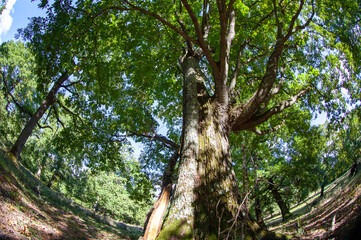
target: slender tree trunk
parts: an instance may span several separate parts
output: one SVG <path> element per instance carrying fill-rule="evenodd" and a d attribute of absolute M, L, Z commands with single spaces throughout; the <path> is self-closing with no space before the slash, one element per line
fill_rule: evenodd
<path fill-rule="evenodd" d="M 30 135 L 43 115 L 48 109 L 50 106 L 54 104 L 56 99 L 56 95 L 61 86 L 68 78 L 69 77 L 67 73 L 63 73 L 55 83 L 46 97 L 36 112 L 30 119 L 21 132 L 12 148 L 11 148 L 9 152 L 16 158 L 16 161 L 18 159 L 25 144 Z"/>
<path fill-rule="evenodd" d="M 47 185 L 48 188 L 52 188 L 51 187 L 53 183 L 56 178 L 57 175 L 55 171 L 52 176 Z"/>
<path fill-rule="evenodd" d="M 271 179 L 270 184 L 270 189 L 273 196 L 275 200 L 281 211 L 283 221 L 286 221 L 290 215 L 290 213 L 289 209 L 287 205 L 283 199 L 278 189 L 275 185 Z"/>
<path fill-rule="evenodd" d="M 242 222 L 244 218 L 243 213 L 239 211 L 240 195 L 230 155 L 227 120 L 227 109 L 222 107 L 207 95 L 203 83 L 203 78 L 196 59 L 188 56 L 182 64 L 184 77 L 183 108 L 183 133 L 180 165 L 177 185 L 168 217 L 157 239 L 238 239 Z M 247 235 L 254 239 L 260 239 L 268 234 L 253 220 L 248 217 L 247 222 Z"/>

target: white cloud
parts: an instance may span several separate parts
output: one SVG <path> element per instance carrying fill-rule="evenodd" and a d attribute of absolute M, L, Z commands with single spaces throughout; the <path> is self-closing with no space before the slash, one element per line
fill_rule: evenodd
<path fill-rule="evenodd" d="M 6 4 L 6 8 L 3 11 L 0 16 L 0 43 L 1 41 L 1 36 L 5 35 L 12 25 L 13 19 L 10 15 L 13 11 L 13 7 L 16 1 L 17 0 L 7 0 Z"/>

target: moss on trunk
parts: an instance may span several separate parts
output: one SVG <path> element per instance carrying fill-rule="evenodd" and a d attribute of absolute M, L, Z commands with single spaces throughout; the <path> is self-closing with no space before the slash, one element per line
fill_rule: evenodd
<path fill-rule="evenodd" d="M 185 240 L 189 239 L 189 240 L 193 239 L 193 226 L 186 221 L 182 220 L 177 220 L 173 221 L 169 224 L 166 224 L 166 227 L 162 230 L 157 238 L 159 240 L 171 240 L 169 239 L 175 240 L 180 239 Z"/>
<path fill-rule="evenodd" d="M 218 103 L 213 98 L 208 96 L 204 86 L 203 76 L 199 72 L 199 66 L 196 59 L 190 57 L 182 63 L 184 78 L 183 132 L 181 158 L 177 185 L 168 216 L 157 239 L 240 239 L 241 234 L 245 233 L 247 239 L 261 239 L 272 235 L 273 239 L 282 239 L 264 230 L 251 218 L 245 219 L 240 207 L 241 199 L 230 155 L 228 120 L 228 109 Z"/>

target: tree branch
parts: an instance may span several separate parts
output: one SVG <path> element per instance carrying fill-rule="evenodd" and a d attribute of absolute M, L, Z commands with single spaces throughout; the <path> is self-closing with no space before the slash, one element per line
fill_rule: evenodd
<path fill-rule="evenodd" d="M 152 17 L 158 20 L 173 30 L 185 39 L 197 45 L 200 45 L 200 43 L 182 31 L 162 17 L 154 13 L 144 9 L 140 7 L 138 7 L 134 5 L 127 0 L 122 0 L 133 9 L 140 12 Z M 130 8 L 129 10 L 131 10 Z M 123 10 L 124 12 L 124 9 Z"/>
<path fill-rule="evenodd" d="M 162 142 L 166 147 L 172 150 L 178 151 L 180 147 L 179 145 L 166 137 L 158 134 L 153 135 L 147 134 L 142 134 L 134 132 L 129 132 L 134 136 L 138 136 Z"/>
<path fill-rule="evenodd" d="M 62 87 L 67 88 L 72 86 L 83 81 L 80 80 L 79 81 L 71 82 L 69 83 L 71 84 L 63 85 L 62 86 Z"/>
<path fill-rule="evenodd" d="M 209 12 L 211 11 L 210 9 L 209 0 L 203 0 L 203 6 L 202 23 L 202 30 L 203 38 L 206 39 L 207 39 L 208 36 L 210 31 L 211 25 L 210 27 L 209 20 Z"/>
<path fill-rule="evenodd" d="M 282 124 L 280 124 L 272 128 L 268 129 L 264 131 L 261 130 L 256 128 L 257 127 L 250 128 L 249 130 L 261 136 L 264 135 L 268 135 L 266 134 L 272 133 L 277 131 L 281 128 L 284 123 L 284 122 L 283 120 Z"/>
<path fill-rule="evenodd" d="M 246 42 L 242 44 L 237 58 L 236 67 L 232 74 L 230 83 L 229 88 L 229 93 L 233 98 L 234 96 L 234 92 L 236 84 L 237 78 L 239 74 L 241 67 L 260 58 L 266 56 L 268 52 L 269 54 L 269 49 L 263 53 L 260 54 L 252 57 L 242 62 L 241 63 L 242 54 L 244 49 L 248 44 L 248 42 Z"/>
<path fill-rule="evenodd" d="M 214 76 L 216 80 L 220 78 L 218 65 L 217 64 L 212 56 L 208 45 L 205 41 L 202 32 L 202 30 L 195 15 L 187 1 L 188 0 L 182 0 L 182 2 L 188 13 L 188 14 L 192 21 L 193 25 L 195 29 L 198 40 L 199 41 L 195 42 L 198 46 L 200 46 L 211 67 L 213 71 Z"/>
<path fill-rule="evenodd" d="M 55 107 L 53 107 L 54 111 L 56 117 L 58 122 L 61 124 L 64 129 L 65 129 L 65 125 L 64 124 L 61 120 L 59 116 L 58 112 Z"/>
<path fill-rule="evenodd" d="M 269 119 L 276 114 L 277 114 L 285 110 L 285 109 L 290 107 L 300 98 L 311 88 L 309 87 L 305 88 L 307 89 L 302 90 L 298 93 L 290 98 L 284 101 L 260 115 L 254 115 L 254 114 L 245 122 L 235 122 L 232 127 L 232 131 L 237 132 L 241 131 L 242 130 L 251 130 L 255 128 L 257 126 L 263 123 Z"/>
<path fill-rule="evenodd" d="M 294 29 L 294 26 L 296 21 L 299 16 L 304 5 L 304 0 L 300 0 L 300 5 L 295 15 L 292 17 L 289 28 L 288 27 L 288 31 L 284 38 L 284 41 L 287 41 L 292 34 L 295 33 L 298 28 Z M 305 23 L 308 24 L 303 27 L 305 27 L 310 23 Z M 299 30 L 302 29 L 301 27 Z M 309 20 L 311 21 L 310 18 Z"/>

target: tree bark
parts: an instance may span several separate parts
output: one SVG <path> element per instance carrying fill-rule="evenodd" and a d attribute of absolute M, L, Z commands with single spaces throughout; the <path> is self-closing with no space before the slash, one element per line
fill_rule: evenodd
<path fill-rule="evenodd" d="M 288 207 L 287 206 L 287 205 L 283 199 L 278 189 L 275 185 L 271 179 L 269 184 L 271 192 L 275 200 L 281 211 L 283 221 L 286 221 L 289 217 L 291 215 Z"/>
<path fill-rule="evenodd" d="M 183 92 L 183 123 L 181 151 L 181 157 L 178 176 L 178 180 L 169 216 L 164 225 L 164 229 L 160 233 L 158 239 L 191 239 L 194 231 L 194 208 L 195 196 L 194 192 L 195 186 L 195 179 L 197 174 L 198 140 L 199 106 L 197 99 L 197 82 L 201 76 L 199 75 L 197 63 L 195 59 L 191 57 L 186 57 L 182 63 L 184 79 Z"/>
<path fill-rule="evenodd" d="M 18 159 L 25 144 L 30 135 L 43 115 L 48 109 L 50 106 L 54 104 L 56 99 L 56 95 L 62 84 L 67 80 L 69 76 L 67 73 L 63 73 L 54 84 L 47 96 L 39 107 L 36 112 L 30 119 L 21 132 L 12 148 L 10 149 L 9 153 L 12 154 L 18 161 Z"/>

